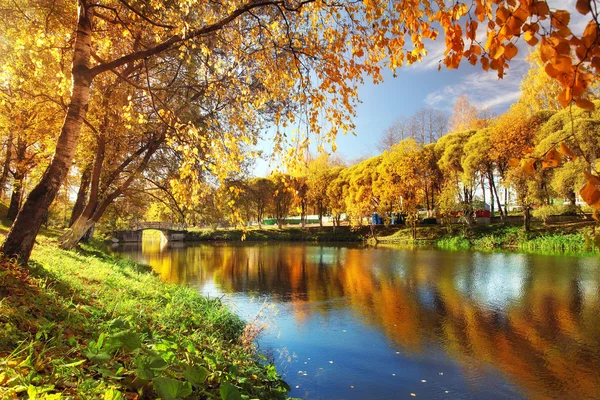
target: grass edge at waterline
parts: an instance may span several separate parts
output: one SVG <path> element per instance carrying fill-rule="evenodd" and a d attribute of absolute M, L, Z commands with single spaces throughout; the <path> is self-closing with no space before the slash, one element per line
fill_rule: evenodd
<path fill-rule="evenodd" d="M 220 300 L 203 297 L 191 288 L 163 282 L 146 266 L 104 253 L 96 244 L 84 245 L 77 251 L 65 251 L 57 248 L 55 238 L 40 235 L 29 266 L 25 268 L 10 260 L 1 259 L 0 267 L 0 398 L 6 398 L 27 395 L 31 398 L 49 399 L 92 398 L 119 399 L 143 397 L 168 399 L 183 398 L 239 398 L 284 399 L 289 389 L 272 364 L 261 362 L 252 345 L 244 338 L 246 323 L 222 304 Z"/>

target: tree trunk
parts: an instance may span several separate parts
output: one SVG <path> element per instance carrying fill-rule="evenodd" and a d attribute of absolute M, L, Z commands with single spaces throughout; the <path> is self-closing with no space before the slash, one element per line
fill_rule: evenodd
<path fill-rule="evenodd" d="M 162 143 L 164 136 L 161 136 L 150 144 L 147 149 L 143 159 L 137 167 L 123 183 L 112 192 L 108 194 L 104 193 L 102 201 L 99 201 L 99 180 L 104 158 L 104 152 L 105 144 L 104 140 L 99 141 L 98 148 L 91 181 L 90 200 L 80 216 L 74 223 L 71 229 L 64 233 L 59 240 L 61 249 L 71 249 L 79 243 L 93 225 L 98 222 L 109 205 L 127 189 L 133 181 L 136 175 L 145 168 L 151 157 Z"/>
<path fill-rule="evenodd" d="M 575 206 L 576 204 L 576 195 L 574 191 L 572 190 L 570 190 L 567 195 L 567 197 L 571 206 Z"/>
<path fill-rule="evenodd" d="M 28 262 L 35 240 L 46 214 L 70 168 L 80 134 L 90 97 L 90 88 L 93 77 L 90 72 L 89 65 L 91 53 L 91 11 L 87 7 L 85 0 L 79 0 L 77 28 L 75 36 L 72 66 L 72 90 L 65 119 L 56 143 L 56 150 L 40 181 L 28 196 L 8 234 L 1 250 L 7 257 L 16 257 L 23 263 Z"/>
<path fill-rule="evenodd" d="M 530 224 L 531 220 L 530 207 L 525 205 L 523 213 L 524 217 L 524 230 L 527 232 L 531 231 L 530 230 Z"/>
<path fill-rule="evenodd" d="M 7 214 L 6 218 L 11 221 L 14 221 L 19 211 L 20 205 L 21 205 L 23 182 L 24 181 L 23 177 L 16 174 L 13 183 L 13 188 L 10 203 Z"/>
<path fill-rule="evenodd" d="M 91 181 L 92 171 L 92 165 L 91 163 L 86 166 L 83 172 L 78 193 L 71 215 L 70 219 L 69 226 L 72 226 L 73 224 L 82 213 L 84 209 L 86 204 L 87 194 Z"/>
<path fill-rule="evenodd" d="M 319 220 L 319 224 L 322 229 L 323 226 L 322 220 L 323 214 L 323 206 L 321 202 L 319 202 L 318 206 Z"/>
<path fill-rule="evenodd" d="M 495 197 L 498 208 L 498 211 L 502 220 L 504 220 L 504 218 L 507 214 L 505 209 L 503 213 L 503 211 L 501 202 L 494 179 L 493 178 L 493 172 L 491 172 L 489 177 L 491 185 L 495 194 Z"/>
<path fill-rule="evenodd" d="M 6 146 L 7 146 L 4 164 L 1 176 L 0 177 L 0 199 L 2 199 L 4 195 L 4 192 L 6 188 L 6 184 L 8 179 L 8 175 L 10 170 L 10 163 L 12 155 L 13 130 L 9 130 L 9 135 Z"/>
<path fill-rule="evenodd" d="M 495 200 L 493 184 L 493 175 L 491 175 L 488 170 L 489 193 L 490 191 L 490 216 L 493 218 L 495 215 L 495 211 L 494 200 Z"/>

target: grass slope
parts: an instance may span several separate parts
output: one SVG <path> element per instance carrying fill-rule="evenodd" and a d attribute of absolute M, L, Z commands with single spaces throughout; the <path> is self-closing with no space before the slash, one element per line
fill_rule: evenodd
<path fill-rule="evenodd" d="M 260 363 L 244 330 L 245 322 L 225 308 L 218 299 L 205 299 L 190 288 L 164 283 L 146 267 L 127 260 L 115 258 L 90 245 L 84 245 L 79 251 L 69 252 L 58 249 L 50 231 L 50 236 L 40 236 L 28 270 L 7 259 L 0 262 L 0 398 L 28 397 L 32 399 L 85 398 L 121 399 L 184 398 L 197 399 L 284 398 L 288 388 L 278 375 L 273 365 Z"/>

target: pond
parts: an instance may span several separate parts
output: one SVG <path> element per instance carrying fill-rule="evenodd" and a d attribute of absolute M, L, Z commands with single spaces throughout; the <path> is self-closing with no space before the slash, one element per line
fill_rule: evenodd
<path fill-rule="evenodd" d="M 116 249 L 134 259 L 150 264 L 164 280 L 192 285 L 202 294 L 220 297 L 245 319 L 252 320 L 260 313 L 259 322 L 269 325 L 259 340 L 259 351 L 272 359 L 292 389 L 290 396 L 306 399 L 400 399 L 404 398 L 449 399 L 512 399 L 529 398 L 600 399 L 600 259 L 596 257 L 553 256 L 510 253 L 454 252 L 427 249 L 369 248 L 336 244 L 248 243 L 166 245 L 158 240 L 146 240 L 141 244 L 123 246 Z"/>

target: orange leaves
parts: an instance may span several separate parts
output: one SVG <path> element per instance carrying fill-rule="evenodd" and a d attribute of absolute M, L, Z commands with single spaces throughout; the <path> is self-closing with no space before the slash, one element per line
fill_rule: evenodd
<path fill-rule="evenodd" d="M 543 162 L 542 163 L 542 167 L 545 168 L 553 168 L 557 167 L 561 164 L 562 160 L 562 156 L 560 152 L 559 152 L 554 148 L 553 147 L 547 154 Z"/>
<path fill-rule="evenodd" d="M 535 161 L 537 160 L 530 158 L 526 159 L 521 160 L 521 170 L 527 175 L 531 175 L 535 174 L 536 169 L 535 168 Z"/>
<path fill-rule="evenodd" d="M 557 10 L 551 14 L 551 24 L 555 31 L 559 36 L 565 37 L 569 36 L 571 32 L 568 27 L 570 20 L 570 13 L 564 10 Z"/>
<path fill-rule="evenodd" d="M 580 190 L 579 194 L 586 203 L 596 209 L 600 208 L 600 192 L 594 183 L 589 182 Z"/>
<path fill-rule="evenodd" d="M 558 151 L 562 154 L 568 157 L 572 160 L 576 160 L 576 156 L 572 150 L 563 142 L 561 142 L 559 146 Z"/>
<path fill-rule="evenodd" d="M 582 14 L 584 15 L 588 14 L 591 10 L 591 4 L 590 0 L 577 0 L 576 7 L 577 11 Z"/>
<path fill-rule="evenodd" d="M 585 110 L 593 110 L 596 108 L 595 107 L 594 103 L 587 99 L 583 98 L 580 98 L 576 100 L 576 105 L 580 108 L 584 109 Z"/>
<path fill-rule="evenodd" d="M 590 183 L 594 185 L 600 185 L 600 177 L 593 175 L 590 173 L 586 171 L 584 173 L 586 180 Z"/>
<path fill-rule="evenodd" d="M 504 51 L 505 58 L 509 60 L 513 58 L 517 55 L 518 51 L 518 48 L 513 43 L 509 43 L 506 47 Z"/>

